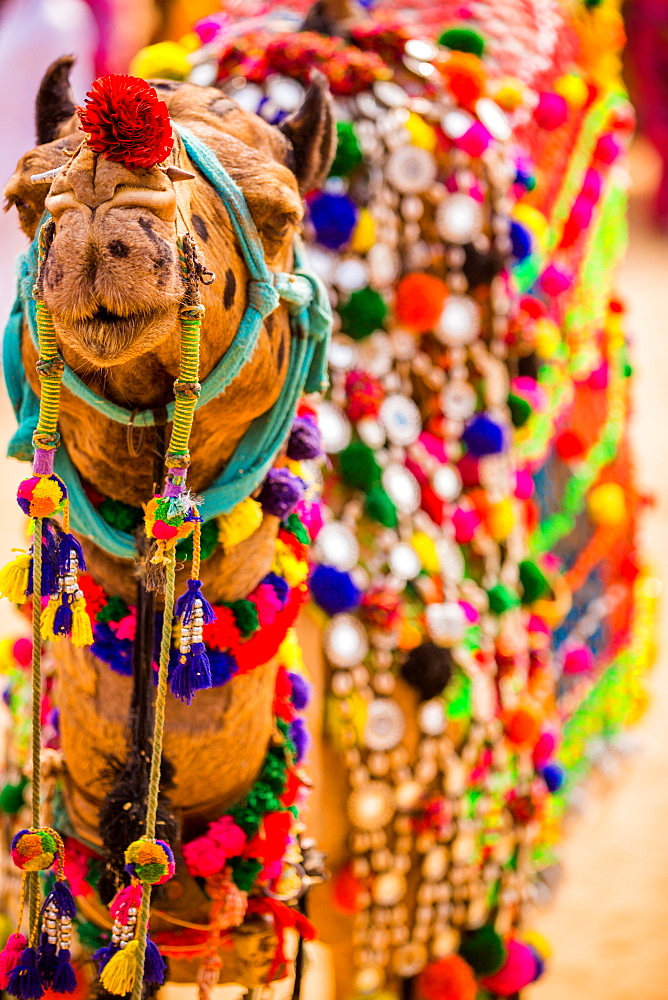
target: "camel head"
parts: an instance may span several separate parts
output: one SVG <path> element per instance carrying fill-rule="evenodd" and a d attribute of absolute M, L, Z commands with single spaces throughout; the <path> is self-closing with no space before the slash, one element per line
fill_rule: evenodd
<path fill-rule="evenodd" d="M 184 293 L 176 236 L 190 231 L 216 280 L 202 295 L 211 332 L 203 338 L 203 375 L 219 360 L 232 339 L 245 308 L 248 274 L 225 209 L 217 196 L 190 161 L 177 134 L 167 162 L 149 169 L 131 169 L 110 161 L 87 145 L 69 88 L 70 56 L 53 63 L 42 81 L 37 100 L 38 146 L 22 158 L 5 191 L 8 203 L 17 207 L 23 229 L 32 238 L 45 209 L 52 215 L 56 229 L 42 269 L 42 295 L 54 318 L 58 338 L 69 359 L 81 368 L 107 369 L 137 360 L 152 352 L 169 372 L 178 337 L 179 306 Z M 280 271 L 290 268 L 292 238 L 303 216 L 301 196 L 325 177 L 333 154 L 334 135 L 331 102 L 323 77 L 312 83 L 302 106 L 277 128 L 247 112 L 217 90 L 169 81 L 151 81 L 174 122 L 185 125 L 210 147 L 241 188 L 260 235 L 269 268 Z M 53 177 L 39 178 L 40 173 L 61 168 Z"/>

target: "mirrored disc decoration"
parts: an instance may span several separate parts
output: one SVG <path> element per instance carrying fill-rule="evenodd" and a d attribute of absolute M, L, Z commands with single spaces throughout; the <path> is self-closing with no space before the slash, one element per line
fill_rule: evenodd
<path fill-rule="evenodd" d="M 346 416 L 340 408 L 329 401 L 321 401 L 317 404 L 318 422 L 324 448 L 328 454 L 336 454 L 345 448 L 350 442 L 352 435 L 350 424 Z"/>
<path fill-rule="evenodd" d="M 442 126 L 443 130 L 448 137 L 455 140 L 461 138 L 468 130 L 474 122 L 473 117 L 467 112 L 461 109 L 453 109 L 447 111 L 442 118 Z"/>
<path fill-rule="evenodd" d="M 479 335 L 481 327 L 481 320 L 480 307 L 470 297 L 462 295 L 450 295 L 446 301 L 435 331 L 441 341 L 449 346 L 464 346 L 469 344 Z"/>
<path fill-rule="evenodd" d="M 478 100 L 476 104 L 476 113 L 483 124 L 494 138 L 503 142 L 507 141 L 511 135 L 511 127 L 507 116 L 495 101 L 489 98 L 483 97 Z"/>
<path fill-rule="evenodd" d="M 273 76 L 268 79 L 266 83 L 266 88 L 268 95 L 271 99 L 282 111 L 290 113 L 296 110 L 302 103 L 304 96 L 304 89 L 300 83 L 294 79 L 283 76 Z"/>
<path fill-rule="evenodd" d="M 386 429 L 389 440 L 396 445 L 407 446 L 416 441 L 422 429 L 422 422 L 419 410 L 414 401 L 400 393 L 387 395 L 380 408 L 379 417 Z"/>
<path fill-rule="evenodd" d="M 437 495 L 443 500 L 447 502 L 453 501 L 460 495 L 462 487 L 462 481 L 461 476 L 457 469 L 453 466 L 447 465 L 442 465 L 437 468 L 432 477 L 432 487 Z"/>
<path fill-rule="evenodd" d="M 337 266 L 334 273 L 334 283 L 342 290 L 350 293 L 366 286 L 368 282 L 369 270 L 366 264 L 360 258 L 352 257 L 342 261 Z"/>
<path fill-rule="evenodd" d="M 382 483 L 385 490 L 398 509 L 403 513 L 410 514 L 417 510 L 420 500 L 420 492 L 419 485 L 415 477 L 408 469 L 396 463 L 392 463 L 383 470 L 382 477 Z"/>
<path fill-rule="evenodd" d="M 385 782 L 379 781 L 370 781 L 353 790 L 348 800 L 348 814 L 351 821 L 354 825 L 363 830 L 379 830 L 391 819 L 393 812 L 394 798 L 391 787 Z"/>
<path fill-rule="evenodd" d="M 332 566 L 343 571 L 351 570 L 356 564 L 359 556 L 359 545 L 353 532 L 345 525 L 337 520 L 323 526 L 318 534 L 315 544 L 316 554 L 321 563 Z"/>
<path fill-rule="evenodd" d="M 469 419 L 475 412 L 477 401 L 476 391 L 468 382 L 451 381 L 442 389 L 440 400 L 445 416 L 453 420 L 464 421 Z"/>
<path fill-rule="evenodd" d="M 373 701 L 368 705 L 364 733 L 364 742 L 369 749 L 377 751 L 388 751 L 397 745 L 403 737 L 405 728 L 404 715 L 398 704 L 389 698 L 380 698 Z"/>
<path fill-rule="evenodd" d="M 426 191 L 433 183 L 436 178 L 437 170 L 436 161 L 429 151 L 413 145 L 404 145 L 395 150 L 388 159 L 386 167 L 386 174 L 389 181 L 397 190 L 403 193 L 417 194 Z"/>
<path fill-rule="evenodd" d="M 396 545 L 391 549 L 388 561 L 391 572 L 399 579 L 407 581 L 414 579 L 419 575 L 422 567 L 418 554 L 412 546 L 403 542 Z"/>
<path fill-rule="evenodd" d="M 474 241 L 480 234 L 483 228 L 484 216 L 482 205 L 471 196 L 461 193 L 455 193 L 446 197 L 437 208 L 435 219 L 438 231 L 444 240 L 457 244 L 465 244 Z"/>
<path fill-rule="evenodd" d="M 327 657 L 334 666 L 343 667 L 352 667 L 361 662 L 368 653 L 368 642 L 365 630 L 356 618 L 347 614 L 339 614 L 332 618 L 324 632 L 324 646 Z"/>
<path fill-rule="evenodd" d="M 465 613 L 458 602 L 446 602 L 427 605 L 425 613 L 429 633 L 434 642 L 446 646 L 454 645 L 463 639 L 467 625 Z"/>

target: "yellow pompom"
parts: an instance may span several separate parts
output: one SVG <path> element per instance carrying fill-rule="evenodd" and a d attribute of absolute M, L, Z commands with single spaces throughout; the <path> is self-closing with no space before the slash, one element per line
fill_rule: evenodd
<path fill-rule="evenodd" d="M 374 220 L 368 209 L 362 208 L 359 213 L 358 221 L 354 231 L 351 243 L 351 250 L 356 253 L 363 254 L 367 253 L 374 245 L 376 241 L 376 229 Z"/>
<path fill-rule="evenodd" d="M 29 553 L 22 551 L 0 571 L 0 595 L 5 597 L 14 603 L 23 604 L 27 598 L 26 591 L 28 586 L 30 562 L 31 558 Z"/>
<path fill-rule="evenodd" d="M 423 532 L 416 532 L 411 539 L 411 544 L 417 553 L 425 571 L 429 573 L 438 573 L 440 569 L 440 565 L 434 542 L 430 536 Z"/>
<path fill-rule="evenodd" d="M 519 223 L 530 230 L 538 243 L 541 249 L 545 249 L 545 243 L 549 229 L 549 224 L 544 214 L 537 209 L 530 205 L 521 203 L 513 207 L 512 213 L 512 217 Z"/>
<path fill-rule="evenodd" d="M 589 97 L 589 90 L 582 78 L 574 74 L 567 74 L 557 79 L 554 84 L 554 91 L 565 99 L 571 108 L 578 110 L 584 107 Z"/>
<path fill-rule="evenodd" d="M 503 110 L 514 111 L 525 102 L 528 91 L 527 87 L 519 80 L 513 77 L 506 77 L 490 83 L 490 94 Z"/>
<path fill-rule="evenodd" d="M 589 493 L 587 502 L 590 519 L 598 526 L 612 528 L 620 526 L 626 518 L 626 501 L 623 488 L 615 483 L 603 483 L 593 488 Z"/>
<path fill-rule="evenodd" d="M 540 358 L 544 359 L 548 359 L 554 356 L 561 344 L 561 336 L 559 328 L 553 321 L 546 318 L 542 318 L 536 321 L 534 329 L 534 344 L 536 351 Z"/>
<path fill-rule="evenodd" d="M 413 112 L 410 112 L 407 120 L 404 124 L 410 135 L 412 144 L 420 148 L 433 152 L 436 147 L 437 137 L 436 133 L 433 127 L 426 123 L 423 118 Z"/>
<path fill-rule="evenodd" d="M 161 78 L 165 79 L 184 80 L 188 77 L 192 68 L 185 49 L 177 43 L 172 41 L 163 41 L 140 50 L 131 62 L 129 70 L 130 74 L 144 79 Z"/>
<path fill-rule="evenodd" d="M 303 657 L 300 644 L 297 637 L 296 631 L 292 626 L 287 632 L 285 638 L 279 648 L 277 656 L 281 664 L 290 672 L 308 676 Z"/>
<path fill-rule="evenodd" d="M 407 651 L 417 647 L 423 640 L 423 636 L 419 627 L 408 619 L 403 619 L 401 623 L 398 641 L 398 647 L 403 651 Z"/>
<path fill-rule="evenodd" d="M 192 31 L 182 36 L 178 40 L 178 45 L 188 54 L 198 51 L 201 47 L 202 43 L 200 38 L 196 32 Z"/>
<path fill-rule="evenodd" d="M 263 516 L 262 509 L 259 502 L 249 497 L 242 501 L 227 514 L 220 515 L 217 519 L 220 543 L 226 551 L 230 551 L 234 547 L 248 538 L 258 530 L 262 522 Z"/>
<path fill-rule="evenodd" d="M 497 503 L 491 504 L 485 513 L 485 522 L 490 536 L 495 540 L 500 541 L 506 539 L 514 527 L 515 521 L 515 515 L 512 501 L 509 499 L 504 499 Z"/>
<path fill-rule="evenodd" d="M 72 632 L 71 636 L 73 644 L 78 647 L 90 646 L 93 642 L 93 637 L 91 621 L 87 611 L 85 598 L 81 597 L 74 600 L 72 607 L 73 617 Z"/>
<path fill-rule="evenodd" d="M 293 552 L 281 539 L 277 539 L 276 544 L 274 561 L 272 565 L 272 571 L 284 577 L 290 588 L 293 588 L 304 582 L 308 574 L 308 565 L 306 561 L 297 559 Z"/>
<path fill-rule="evenodd" d="M 100 982 L 107 991 L 115 995 L 124 996 L 132 990 L 134 985 L 138 944 L 137 940 L 132 940 L 125 947 L 114 954 L 104 968 L 100 976 Z"/>
<path fill-rule="evenodd" d="M 536 931 L 529 931 L 522 934 L 523 941 L 537 951 L 543 959 L 551 958 L 552 950 L 549 943 L 543 935 Z"/>

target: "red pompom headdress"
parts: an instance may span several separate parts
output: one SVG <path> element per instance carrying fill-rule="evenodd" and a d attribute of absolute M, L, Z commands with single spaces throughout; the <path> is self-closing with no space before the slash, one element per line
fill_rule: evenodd
<path fill-rule="evenodd" d="M 150 168 L 163 161 L 173 149 L 172 126 L 167 106 L 158 96 L 155 90 L 141 79 L 126 75 L 113 74 L 97 79 L 86 96 L 85 107 L 77 107 L 82 129 L 88 134 L 88 142 L 92 149 L 101 153 L 109 161 L 121 163 L 129 169 Z"/>

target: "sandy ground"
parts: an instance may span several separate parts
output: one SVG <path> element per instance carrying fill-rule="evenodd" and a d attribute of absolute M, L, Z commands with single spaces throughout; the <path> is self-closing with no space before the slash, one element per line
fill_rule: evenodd
<path fill-rule="evenodd" d="M 527 1000 L 668 1000 L 668 852 L 665 847 L 668 827 L 668 656 L 661 656 L 651 679 L 653 704 L 637 734 L 638 750 L 613 778 L 591 782 L 584 811 L 571 821 L 563 856 L 564 876 L 553 903 L 537 915 L 532 925 L 549 939 L 554 953 L 545 979 L 527 992 Z M 668 568 L 668 460 L 666 456 L 666 419 L 668 412 L 668 238 L 655 235 L 648 224 L 647 198 L 656 172 L 651 154 L 641 146 L 634 155 L 634 196 L 631 215 L 631 247 L 621 278 L 621 289 L 630 307 L 629 324 L 634 338 L 636 375 L 633 432 L 636 445 L 639 482 L 656 497 L 656 505 L 646 518 L 644 529 L 645 549 L 659 578 Z M 0 458 L 0 566 L 6 562 L 12 546 L 20 543 L 24 520 L 12 498 L 26 466 Z M 15 426 L 4 390 L 0 394 L 0 452 Z M 24 628 L 10 607 L 0 600 L 0 636 L 6 636 Z M 310 1000 L 328 1000 L 328 988 L 310 976 L 303 994 Z M 668 649 L 668 607 L 663 607 L 660 620 L 660 644 Z M 192 988 L 169 988 L 172 1000 L 190 1000 L 195 994 Z M 220 1000 L 239 997 L 238 989 L 216 991 Z"/>

